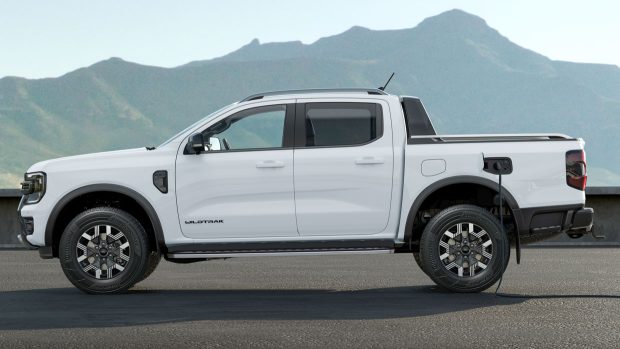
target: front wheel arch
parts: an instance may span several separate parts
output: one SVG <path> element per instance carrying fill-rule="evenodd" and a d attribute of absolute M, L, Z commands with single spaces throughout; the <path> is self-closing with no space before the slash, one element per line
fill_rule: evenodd
<path fill-rule="evenodd" d="M 72 219 L 85 210 L 104 205 L 130 211 L 137 218 L 147 231 L 151 240 L 151 249 L 159 254 L 164 254 L 166 250 L 163 229 L 157 213 L 149 201 L 143 196 L 137 192 L 124 186 L 113 184 L 97 184 L 81 187 L 70 192 L 57 202 L 52 210 L 47 222 L 45 233 L 45 245 L 52 247 L 52 257 L 59 257 L 59 242 L 66 226 Z"/>

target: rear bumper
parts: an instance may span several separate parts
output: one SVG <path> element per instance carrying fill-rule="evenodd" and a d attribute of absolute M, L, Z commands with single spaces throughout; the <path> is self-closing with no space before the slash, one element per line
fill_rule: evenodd
<path fill-rule="evenodd" d="M 592 230 L 593 223 L 594 209 L 586 207 L 576 211 L 573 215 L 573 223 L 569 231 L 584 230 L 588 232 Z"/>
<path fill-rule="evenodd" d="M 518 209 L 513 212 L 520 236 L 526 238 L 543 236 L 547 235 L 551 236 L 562 232 L 569 233 L 585 234 L 591 232 L 593 223 L 594 209 L 581 205 L 569 205 L 565 206 L 539 207 Z"/>

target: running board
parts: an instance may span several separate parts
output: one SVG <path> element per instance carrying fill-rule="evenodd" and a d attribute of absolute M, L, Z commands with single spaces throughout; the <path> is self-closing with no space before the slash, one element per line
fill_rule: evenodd
<path fill-rule="evenodd" d="M 349 254 L 387 254 L 394 253 L 394 249 L 376 248 L 353 248 L 349 249 L 334 249 L 280 250 L 256 250 L 234 251 L 204 251 L 173 253 L 166 254 L 169 259 L 198 259 L 221 258 L 246 257 L 271 256 L 313 256 L 326 255 Z"/>

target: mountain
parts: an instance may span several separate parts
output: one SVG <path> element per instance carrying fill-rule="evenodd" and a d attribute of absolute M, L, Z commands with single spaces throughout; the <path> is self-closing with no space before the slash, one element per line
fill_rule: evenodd
<path fill-rule="evenodd" d="M 43 159 L 81 153 L 158 144 L 177 131 L 219 107 L 260 91 L 303 88 L 338 87 L 375 87 L 385 82 L 391 72 L 397 72 L 387 91 L 395 94 L 416 95 L 422 98 L 440 133 L 493 133 L 540 132 L 564 133 L 586 139 L 591 185 L 620 185 L 620 153 L 613 151 L 620 147 L 620 138 L 615 136 L 620 130 L 620 69 L 616 66 L 555 61 L 515 44 L 487 25 L 483 19 L 459 10 L 452 10 L 427 19 L 411 29 L 378 31 L 357 27 L 307 45 L 300 42 L 262 43 L 256 40 L 220 58 L 193 62 L 174 68 L 146 66 L 112 58 L 56 78 L 32 80 L 15 77 L 0 78 L 0 187 L 14 187 L 30 164 Z"/>

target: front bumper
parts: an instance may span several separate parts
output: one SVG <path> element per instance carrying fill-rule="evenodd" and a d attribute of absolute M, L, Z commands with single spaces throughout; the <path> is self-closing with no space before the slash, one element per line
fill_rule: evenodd
<path fill-rule="evenodd" d="M 570 205 L 566 206 L 541 207 L 527 208 L 514 210 L 515 219 L 520 236 L 524 238 L 531 238 L 549 236 L 564 232 L 570 235 L 583 235 L 591 232 L 593 224 L 594 209 L 581 205 Z"/>
<path fill-rule="evenodd" d="M 17 237 L 20 242 L 27 248 L 33 250 L 38 248 L 37 246 L 33 245 L 28 241 L 27 236 L 32 233 L 32 228 L 27 226 L 27 219 L 31 220 L 33 218 L 29 217 L 27 218 L 23 217 L 21 212 L 27 198 L 27 197 L 23 195 L 18 206 L 18 217 L 20 224 L 21 229 Z M 28 224 L 33 224 L 32 221 L 29 221 Z"/>
<path fill-rule="evenodd" d="M 39 250 L 40 257 L 46 259 L 53 258 L 52 246 L 38 246 L 33 244 L 28 240 L 28 236 L 30 236 L 34 233 L 35 223 L 37 223 L 33 217 L 24 217 L 22 214 L 22 210 L 25 205 L 26 197 L 23 195 L 18 206 L 18 218 L 20 223 L 21 229 L 17 237 L 20 242 L 27 248 L 31 250 Z"/>

